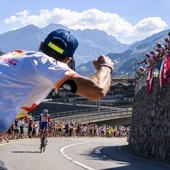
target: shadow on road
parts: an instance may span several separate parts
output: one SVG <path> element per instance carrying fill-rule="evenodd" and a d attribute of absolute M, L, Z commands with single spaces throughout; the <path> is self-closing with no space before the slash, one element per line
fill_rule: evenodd
<path fill-rule="evenodd" d="M 87 158 L 87 159 L 96 160 L 113 162 L 113 163 L 118 165 L 118 167 L 116 167 L 105 169 L 99 169 L 102 170 L 170 170 L 170 166 L 168 162 L 164 161 L 163 162 L 156 160 L 150 160 L 146 158 L 139 157 L 135 155 L 128 151 L 127 146 L 104 146 L 100 146 L 90 151 L 86 154 L 81 154 L 88 157 Z M 123 153 L 119 150 L 121 150 L 125 153 Z M 136 157 L 133 157 L 134 156 Z"/>

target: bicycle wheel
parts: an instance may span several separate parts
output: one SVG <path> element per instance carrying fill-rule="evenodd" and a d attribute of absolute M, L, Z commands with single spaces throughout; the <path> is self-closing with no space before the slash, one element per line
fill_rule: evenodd
<path fill-rule="evenodd" d="M 45 152 L 46 146 L 44 145 L 42 149 L 43 151 L 44 152 Z"/>
<path fill-rule="evenodd" d="M 45 152 L 44 148 L 45 144 L 44 146 L 45 142 L 45 138 L 44 135 L 41 139 L 40 150 L 40 154 L 42 151 Z"/>
<path fill-rule="evenodd" d="M 43 151 L 44 153 L 46 148 L 47 142 L 47 138 L 48 137 L 44 136 L 43 145 Z"/>
<path fill-rule="evenodd" d="M 39 150 L 40 148 L 40 153 L 41 153 L 43 148 L 41 144 L 40 146 Z"/>

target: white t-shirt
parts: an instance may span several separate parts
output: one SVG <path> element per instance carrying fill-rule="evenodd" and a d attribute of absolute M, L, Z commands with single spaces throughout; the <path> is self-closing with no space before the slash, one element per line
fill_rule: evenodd
<path fill-rule="evenodd" d="M 17 51 L 12 51 L 4 55 L 0 56 L 0 134 L 6 130 L 10 127 L 13 121 L 17 116 L 18 113 L 27 113 L 34 109 L 35 107 L 43 101 L 53 88 L 59 88 L 63 82 L 64 82 L 72 76 L 78 73 L 69 68 L 67 64 L 57 61 L 41 52 L 35 51 L 27 51 L 15 50 Z"/>

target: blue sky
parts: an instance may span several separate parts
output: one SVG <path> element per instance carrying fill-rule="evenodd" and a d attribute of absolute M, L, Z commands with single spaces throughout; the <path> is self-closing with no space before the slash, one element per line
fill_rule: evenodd
<path fill-rule="evenodd" d="M 110 35 L 112 35 L 116 37 L 118 41 L 126 43 L 131 43 L 135 41 L 141 40 L 155 33 L 165 30 L 169 29 L 170 25 L 170 18 L 168 13 L 170 5 L 170 0 L 13 0 L 11 1 L 3 1 L 3 6 L 1 3 L 0 10 L 1 11 L 0 18 L 0 34 L 8 31 L 17 29 L 25 26 L 29 24 L 33 24 L 41 28 L 45 27 L 50 23 L 55 23 L 64 25 L 71 29 L 98 29 L 106 31 Z"/>

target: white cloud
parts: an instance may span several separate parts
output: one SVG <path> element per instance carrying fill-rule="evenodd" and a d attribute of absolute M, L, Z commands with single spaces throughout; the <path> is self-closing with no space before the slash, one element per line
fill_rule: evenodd
<path fill-rule="evenodd" d="M 5 23 L 8 24 L 15 24 L 17 21 L 17 17 L 15 16 L 11 16 L 10 18 L 5 20 Z"/>
<path fill-rule="evenodd" d="M 139 40 L 147 37 L 151 35 L 159 32 L 163 30 L 164 30 L 165 27 L 167 27 L 167 25 L 165 21 L 164 21 L 159 17 L 147 17 L 149 18 L 145 18 L 140 21 L 130 30 L 129 30 L 125 36 L 129 37 L 133 37 Z"/>
<path fill-rule="evenodd" d="M 164 30 L 167 25 L 160 17 L 153 17 L 145 18 L 140 21 L 135 25 L 134 26 L 132 25 L 117 14 L 113 13 L 105 13 L 97 9 L 91 9 L 84 11 L 80 13 L 80 12 L 71 11 L 67 9 L 63 9 L 55 8 L 51 11 L 47 10 L 40 10 L 40 11 L 39 15 L 31 15 L 31 11 L 24 10 L 24 11 L 19 12 L 7 19 L 5 21 L 6 24 L 11 24 L 12 26 L 10 27 L 15 27 L 14 23 L 15 24 L 20 24 L 23 26 L 27 26 L 25 25 L 31 24 L 35 25 L 41 28 L 46 26 L 50 23 L 55 23 L 64 25 L 71 29 L 82 29 L 82 30 L 87 28 L 94 29 L 98 29 L 106 31 L 109 35 L 112 35 L 116 37 L 119 41 L 127 43 L 130 43 L 137 40 L 140 40 L 147 37 L 148 36 L 158 32 Z"/>

